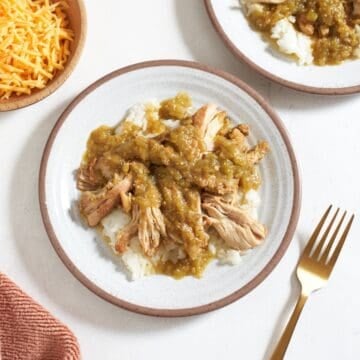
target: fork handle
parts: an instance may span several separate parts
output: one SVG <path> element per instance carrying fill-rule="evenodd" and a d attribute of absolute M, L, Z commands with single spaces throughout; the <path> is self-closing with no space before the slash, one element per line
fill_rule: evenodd
<path fill-rule="evenodd" d="M 291 317 L 278 343 L 276 348 L 271 356 L 270 360 L 283 360 L 291 338 L 303 308 L 308 298 L 308 295 L 301 293 Z"/>

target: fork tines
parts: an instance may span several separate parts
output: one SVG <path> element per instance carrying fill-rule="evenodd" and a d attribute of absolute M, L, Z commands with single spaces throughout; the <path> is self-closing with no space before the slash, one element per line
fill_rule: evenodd
<path fill-rule="evenodd" d="M 312 235 L 304 251 L 304 255 L 312 259 L 332 268 L 335 264 L 349 232 L 354 219 L 354 215 L 352 215 L 338 241 L 336 241 L 340 230 L 347 214 L 345 210 L 336 227 L 332 234 L 330 240 L 326 243 L 330 233 L 333 228 L 338 215 L 341 210 L 338 208 L 324 231 L 319 241 L 317 241 L 326 221 L 328 218 L 332 208 L 331 204 L 326 211 Z"/>

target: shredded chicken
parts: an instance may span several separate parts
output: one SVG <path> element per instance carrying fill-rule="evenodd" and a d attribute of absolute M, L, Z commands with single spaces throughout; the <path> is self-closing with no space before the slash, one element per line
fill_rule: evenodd
<path fill-rule="evenodd" d="M 137 236 L 140 244 L 145 254 L 151 257 L 159 246 L 161 238 L 166 236 L 166 231 L 164 217 L 159 208 L 152 208 L 140 209 L 138 205 L 134 205 L 132 211 L 132 217 L 129 223 L 117 233 L 116 239 L 115 250 L 120 253 L 122 253 L 126 251 L 131 239 Z"/>
<path fill-rule="evenodd" d="M 224 125 L 227 114 L 224 112 L 218 112 L 216 115 L 208 125 L 205 132 L 204 137 L 204 141 L 208 152 L 209 151 L 213 151 L 214 149 L 214 140 L 219 131 L 221 130 Z"/>
<path fill-rule="evenodd" d="M 92 191 L 97 189 L 105 183 L 113 178 L 113 172 L 111 169 L 111 165 L 106 157 L 102 157 L 98 158 L 94 157 L 87 165 L 82 165 L 79 169 L 77 173 L 77 186 L 78 190 L 85 191 Z"/>
<path fill-rule="evenodd" d="M 183 245 L 185 249 L 191 259 L 196 259 L 199 255 L 202 249 L 206 248 L 208 245 L 209 235 L 206 233 L 205 228 L 201 206 L 201 197 L 199 193 L 194 193 L 190 196 L 186 196 L 188 203 L 192 202 L 192 211 L 188 214 L 193 220 L 193 228 L 192 230 L 197 240 L 198 241 L 192 242 L 188 242 Z"/>
<path fill-rule="evenodd" d="M 113 176 L 112 165 L 110 161 L 110 160 L 105 157 L 100 157 L 97 161 L 95 166 L 95 170 L 97 170 L 102 176 L 104 178 L 108 180 L 111 180 Z"/>
<path fill-rule="evenodd" d="M 253 165 L 255 165 L 259 163 L 269 151 L 269 146 L 267 142 L 263 141 L 261 142 L 260 142 L 252 149 L 247 153 L 247 160 Z"/>
<path fill-rule="evenodd" d="M 160 238 L 166 236 L 166 230 L 165 226 L 164 217 L 162 213 L 159 208 L 148 208 L 141 212 L 139 219 L 139 230 L 138 234 L 139 240 L 145 254 L 151 257 L 160 244 Z"/>
<path fill-rule="evenodd" d="M 233 206 L 240 206 L 244 198 L 244 194 L 240 191 L 234 191 L 234 192 L 227 194 L 221 197 L 222 201 Z"/>
<path fill-rule="evenodd" d="M 130 222 L 126 225 L 116 234 L 116 238 L 115 249 L 117 252 L 122 253 L 126 251 L 129 244 L 132 238 L 136 236 L 138 232 L 139 220 L 140 215 L 139 208 L 136 204 L 132 209 L 132 216 Z"/>
<path fill-rule="evenodd" d="M 87 164 L 87 166 L 82 167 L 78 170 L 76 178 L 77 182 L 77 186 L 78 190 L 83 191 L 89 191 L 96 190 L 99 186 L 98 178 L 97 177 L 94 170 L 95 165 L 97 161 L 97 159 L 95 158 Z"/>
<path fill-rule="evenodd" d="M 212 104 L 208 104 L 199 109 L 193 116 L 193 124 L 200 129 L 203 136 L 207 151 L 213 151 L 214 147 L 214 141 L 215 137 L 224 125 L 225 119 L 227 116 L 226 112 L 220 111 L 217 109 L 216 105 Z"/>
<path fill-rule="evenodd" d="M 129 191 L 132 185 L 132 178 L 130 175 L 121 177 L 116 174 L 113 179 L 106 184 L 107 185 L 100 190 L 96 191 L 86 191 L 82 193 L 79 204 L 80 212 L 85 218 L 90 227 L 94 227 L 98 225 L 101 220 L 113 210 L 116 206 L 120 204 L 121 198 L 121 194 L 124 194 Z"/>
<path fill-rule="evenodd" d="M 249 126 L 242 124 L 234 127 L 226 113 L 213 104 L 204 105 L 193 116 L 190 109 L 191 101 L 183 95 L 161 103 L 160 109 L 149 117 L 147 121 L 155 119 L 178 119 L 176 127 L 162 127 L 157 136 L 146 137 L 140 127 L 127 120 L 116 129 L 104 126 L 93 131 L 90 136 L 85 156 L 77 175 L 77 186 L 82 192 L 79 202 L 80 211 L 90 227 L 96 227 L 115 207 L 128 214 L 129 222 L 123 227 L 124 214 L 115 214 L 102 223 L 104 232 L 111 240 L 111 246 L 118 255 L 128 252 L 129 258 L 140 249 L 153 264 L 158 272 L 175 276 L 192 275 L 199 276 L 213 256 L 209 248 L 209 228 L 213 227 L 228 246 L 234 249 L 244 251 L 261 244 L 266 234 L 265 227 L 250 216 L 241 207 L 244 191 L 256 188 L 261 184 L 256 165 L 268 151 L 267 142 L 260 142 L 253 146 L 248 144 Z M 117 221 L 119 230 L 113 234 Z M 164 262 L 162 269 L 160 262 Z"/>
<path fill-rule="evenodd" d="M 303 13 L 298 16 L 297 17 L 296 22 L 297 20 L 297 24 L 302 33 L 309 36 L 313 35 L 315 30 L 314 25 L 307 19 L 306 14 Z"/>
<path fill-rule="evenodd" d="M 199 128 L 200 129 L 202 134 L 204 135 L 207 127 L 209 123 L 215 116 L 218 112 L 217 106 L 214 104 L 209 104 L 202 107 L 193 115 L 192 119 L 193 125 Z"/>
<path fill-rule="evenodd" d="M 121 205 L 124 212 L 128 214 L 131 210 L 132 206 L 132 194 L 127 192 L 121 191 L 123 192 L 120 192 Z"/>
<path fill-rule="evenodd" d="M 207 222 L 216 229 L 219 235 L 225 242 L 230 247 L 236 250 L 245 251 L 260 245 L 266 236 L 266 230 L 264 226 L 249 216 L 247 212 L 224 201 L 222 198 L 210 195 L 204 195 L 202 207 L 207 214 Z"/>

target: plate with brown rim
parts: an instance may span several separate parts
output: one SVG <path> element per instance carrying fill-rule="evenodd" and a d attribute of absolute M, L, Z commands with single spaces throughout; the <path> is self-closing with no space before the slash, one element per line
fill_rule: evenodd
<path fill-rule="evenodd" d="M 233 76 L 197 63 L 173 60 L 163 60 L 142 63 L 123 68 L 107 75 L 90 86 L 78 95 L 60 117 L 51 133 L 45 148 L 40 169 L 39 188 L 40 206 L 44 224 L 53 247 L 63 262 L 76 278 L 97 295 L 118 306 L 142 314 L 158 316 L 186 316 L 203 313 L 222 307 L 246 295 L 266 278 L 280 260 L 292 239 L 299 216 L 301 190 L 297 164 L 292 146 L 283 124 L 267 102 L 245 83 Z M 268 237 L 263 244 L 246 255 L 238 266 L 221 266 L 211 262 L 201 279 L 190 277 L 178 280 L 165 276 L 155 275 L 129 282 L 116 263 L 104 250 L 102 243 L 95 232 L 84 227 L 76 214 L 74 204 L 78 196 L 74 175 L 84 151 L 89 132 L 104 123 L 115 126 L 130 106 L 148 99 L 171 97 L 179 91 L 185 91 L 190 94 L 195 105 L 214 103 L 226 110 L 235 123 L 246 122 L 253 132 L 249 140 L 252 144 L 258 139 L 266 139 L 272 151 L 260 166 L 262 185 L 260 193 L 262 201 L 259 211 L 259 217 L 269 230 Z"/>
<path fill-rule="evenodd" d="M 260 33 L 252 29 L 244 14 L 240 0 L 204 0 L 206 8 L 213 25 L 221 38 L 230 50 L 234 53 L 237 58 L 246 63 L 257 72 L 271 80 L 293 89 L 309 93 L 329 95 L 340 95 L 356 93 L 360 92 L 360 78 L 355 75 L 360 73 L 360 60 L 349 60 L 337 65 L 326 66 L 306 65 L 299 65 L 269 45 L 269 42 L 263 39 Z"/>

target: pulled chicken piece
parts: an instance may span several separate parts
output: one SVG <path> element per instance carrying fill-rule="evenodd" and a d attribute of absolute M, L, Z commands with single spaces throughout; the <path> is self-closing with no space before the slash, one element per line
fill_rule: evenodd
<path fill-rule="evenodd" d="M 204 135 L 207 127 L 209 123 L 214 117 L 218 112 L 217 106 L 214 104 L 207 104 L 199 109 L 192 117 L 192 122 L 195 127 L 199 128 L 202 134 Z"/>
<path fill-rule="evenodd" d="M 121 205 L 123 210 L 126 214 L 129 214 L 132 208 L 132 194 L 127 192 L 122 192 L 124 191 L 120 192 Z"/>
<path fill-rule="evenodd" d="M 159 208 L 150 207 L 142 209 L 136 203 L 132 209 L 132 217 L 130 222 L 117 233 L 116 238 L 115 249 L 117 252 L 122 253 L 126 251 L 131 239 L 137 236 L 144 253 L 149 256 L 152 256 L 157 248 L 159 247 L 161 238 L 166 236 L 166 231 L 164 217 Z"/>
<path fill-rule="evenodd" d="M 208 104 L 199 109 L 192 117 L 193 123 L 194 126 L 199 128 L 204 139 L 205 145 L 207 151 L 214 151 L 214 139 L 217 134 L 223 127 L 225 123 L 227 116 L 226 112 L 219 111 L 216 105 L 212 104 Z"/>
<path fill-rule="evenodd" d="M 93 158 L 86 166 L 81 166 L 77 172 L 76 178 L 77 184 L 77 189 L 81 191 L 92 191 L 98 189 L 99 185 L 99 180 L 97 176 L 96 175 L 95 170 L 94 168 L 97 162 L 97 158 Z"/>
<path fill-rule="evenodd" d="M 300 31 L 306 35 L 310 36 L 314 34 L 315 28 L 312 22 L 308 20 L 306 15 L 305 13 L 301 13 L 301 14 L 297 16 L 296 21 Z"/>
<path fill-rule="evenodd" d="M 230 248 L 237 250 L 244 251 L 251 249 L 261 244 L 265 237 L 267 232 L 265 227 L 253 218 L 245 211 L 226 202 L 220 197 L 204 194 L 202 206 L 207 215 L 207 223 L 214 227 L 220 236 Z"/>
<path fill-rule="evenodd" d="M 120 230 L 117 232 L 116 237 L 115 250 L 120 253 L 124 253 L 126 251 L 129 244 L 132 238 L 133 238 L 137 235 L 139 223 L 140 213 L 138 205 L 134 205 L 132 209 L 131 221 Z"/>
<path fill-rule="evenodd" d="M 115 174 L 112 180 L 107 183 L 103 188 L 97 191 L 86 191 L 82 193 L 79 204 L 80 213 L 84 216 L 89 226 L 94 227 L 98 225 L 102 219 L 112 211 L 121 201 L 121 194 L 124 194 L 130 190 L 132 186 L 132 175 L 120 176 Z"/>
<path fill-rule="evenodd" d="M 267 142 L 265 141 L 260 141 L 255 147 L 248 151 L 247 156 L 248 161 L 252 164 L 250 165 L 255 165 L 259 163 L 265 156 L 269 151 L 269 146 Z"/>
<path fill-rule="evenodd" d="M 151 257 L 160 244 L 160 238 L 166 236 L 166 231 L 164 217 L 162 213 L 159 208 L 151 207 L 142 210 L 139 217 L 138 230 L 138 235 L 139 241 L 145 254 Z"/>

